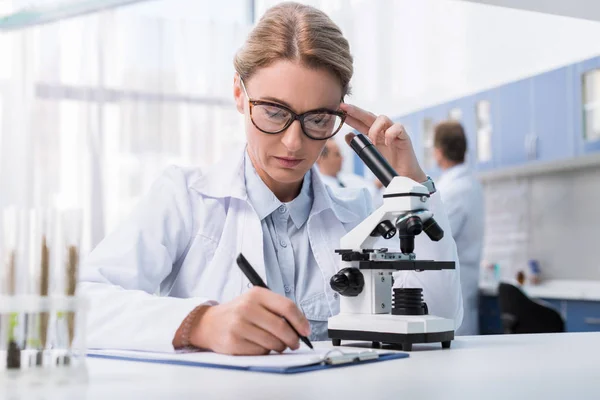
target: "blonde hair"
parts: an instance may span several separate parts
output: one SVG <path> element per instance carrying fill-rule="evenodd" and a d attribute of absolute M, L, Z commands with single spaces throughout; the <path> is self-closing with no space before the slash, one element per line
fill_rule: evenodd
<path fill-rule="evenodd" d="M 274 62 L 280 60 L 298 61 L 310 68 L 323 68 L 333 73 L 340 81 L 343 97 L 350 92 L 349 82 L 353 74 L 353 61 L 348 42 L 344 37 L 339 27 L 323 12 L 311 6 L 290 2 L 285 2 L 268 9 L 258 23 L 250 33 L 246 41 L 234 57 L 234 67 L 243 79 L 248 80 L 259 68 L 268 66 Z"/>

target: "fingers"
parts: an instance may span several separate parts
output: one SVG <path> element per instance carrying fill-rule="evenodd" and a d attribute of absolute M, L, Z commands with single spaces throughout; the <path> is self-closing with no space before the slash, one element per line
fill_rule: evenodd
<path fill-rule="evenodd" d="M 385 140 L 385 144 L 388 145 L 392 143 L 395 139 L 402 140 L 411 140 L 405 129 L 403 125 L 398 123 L 394 124 L 387 129 L 384 134 Z"/>
<path fill-rule="evenodd" d="M 297 336 L 291 331 L 291 344 L 285 343 L 270 331 L 258 326 L 257 321 L 252 321 L 252 323 L 245 325 L 243 334 L 244 340 L 257 345 L 266 350 L 273 350 L 281 353 L 287 348 L 289 347 L 294 350 L 299 347 Z M 294 341 L 293 337 L 297 337 Z M 288 330 L 291 330 L 288 325 Z"/>
<path fill-rule="evenodd" d="M 263 289 L 262 295 L 260 299 L 263 306 L 276 315 L 284 318 L 291 323 L 296 330 L 302 335 L 307 336 L 310 334 L 310 325 L 308 321 L 295 304 L 294 302 L 286 298 L 268 290 Z"/>
<path fill-rule="evenodd" d="M 388 129 L 393 126 L 393 122 L 385 115 L 379 115 L 375 120 L 371 126 L 368 132 L 369 139 L 376 145 L 380 145 L 387 144 L 385 134 Z"/>
<path fill-rule="evenodd" d="M 369 126 L 368 126 L 359 120 L 350 116 L 351 115 L 347 115 L 345 121 L 345 123 L 358 131 L 363 134 L 367 135 L 369 130 Z"/>
<path fill-rule="evenodd" d="M 377 117 L 376 115 L 372 113 L 355 106 L 347 103 L 343 103 L 339 106 L 341 110 L 347 113 L 347 119 L 349 118 L 353 121 L 357 121 L 363 124 L 368 127 L 372 125 L 375 121 Z M 351 123 L 348 124 L 352 126 Z"/>
<path fill-rule="evenodd" d="M 361 133 L 367 135 L 372 142 L 377 145 L 389 145 L 393 140 L 397 138 L 402 140 L 408 137 L 404 128 L 401 124 L 394 124 L 391 119 L 384 115 L 377 116 L 358 107 L 344 103 L 339 107 L 346 112 L 347 116 L 345 122 L 347 124 Z M 346 142 L 349 143 L 352 138 L 346 135 Z"/>
<path fill-rule="evenodd" d="M 261 341 L 254 341 L 257 343 L 262 345 L 267 348 L 280 352 L 288 347 L 293 350 L 299 348 L 299 337 L 284 319 L 274 314 L 270 311 L 264 308 L 257 308 L 254 314 L 251 318 L 253 324 L 263 332 L 262 336 L 260 338 Z"/>
<path fill-rule="evenodd" d="M 351 140 L 356 136 L 354 133 L 349 133 L 345 135 L 345 140 L 348 146 L 349 145 L 350 145 Z"/>
<path fill-rule="evenodd" d="M 231 347 L 231 351 L 223 352 L 233 355 L 265 355 L 269 354 L 271 350 L 263 347 L 253 342 L 243 339 L 238 341 Z"/>

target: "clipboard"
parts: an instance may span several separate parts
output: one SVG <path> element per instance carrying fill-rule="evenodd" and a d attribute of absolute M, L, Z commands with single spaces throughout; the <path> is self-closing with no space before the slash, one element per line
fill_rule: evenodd
<path fill-rule="evenodd" d="M 267 364 L 259 361 L 272 356 L 259 356 L 253 357 L 258 361 L 251 363 L 230 363 L 226 361 L 233 358 L 245 358 L 242 356 L 225 356 L 212 353 L 193 353 L 177 354 L 153 353 L 134 351 L 107 350 L 89 351 L 87 357 L 128 361 L 173 365 L 224 369 L 279 374 L 292 374 L 367 364 L 405 358 L 409 357 L 409 353 L 370 350 L 330 349 L 323 354 L 316 354 L 312 359 L 308 357 L 295 363 L 280 365 L 276 363 Z M 194 354 L 199 355 L 194 358 Z M 216 361 L 211 363 L 211 359 Z"/>

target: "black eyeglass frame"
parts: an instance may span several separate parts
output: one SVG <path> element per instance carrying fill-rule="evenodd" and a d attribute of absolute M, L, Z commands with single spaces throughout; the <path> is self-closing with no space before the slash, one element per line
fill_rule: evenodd
<path fill-rule="evenodd" d="M 302 132 L 308 137 L 313 140 L 326 140 L 336 135 L 341 129 L 344 124 L 347 114 L 343 111 L 336 111 L 324 108 L 313 110 L 300 114 L 296 113 L 288 107 L 277 103 L 267 101 L 251 99 L 247 92 L 245 85 L 242 79 L 240 78 L 241 85 L 249 103 L 250 118 L 253 124 L 257 129 L 266 134 L 278 134 L 284 132 L 294 121 L 298 120 L 301 124 Z M 254 107 L 259 105 L 264 105 L 279 108 L 289 112 L 292 118 L 279 130 L 275 131 L 267 131 L 259 127 L 254 120 L 252 112 Z M 339 127 L 330 135 L 326 137 L 314 137 L 308 134 L 306 131 L 304 123 L 304 118 L 309 115 L 313 115 L 314 114 L 326 114 L 338 116 L 341 120 Z"/>

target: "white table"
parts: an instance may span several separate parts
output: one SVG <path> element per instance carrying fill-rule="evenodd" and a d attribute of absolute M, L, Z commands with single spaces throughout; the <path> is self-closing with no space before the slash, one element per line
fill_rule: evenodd
<path fill-rule="evenodd" d="M 0 388 L 1 399 L 120 399 L 242 399 L 364 399 L 524 399 L 600 399 L 600 333 L 565 333 L 561 334 L 484 336 L 457 338 L 449 350 L 441 350 L 440 346 L 416 346 L 409 358 L 366 365 L 292 375 L 281 375 L 201 368 L 161 365 L 97 359 L 88 359 L 89 384 L 42 391 L 27 387 L 13 387 L 8 394 L 5 388 Z"/>

